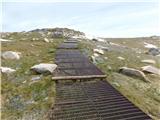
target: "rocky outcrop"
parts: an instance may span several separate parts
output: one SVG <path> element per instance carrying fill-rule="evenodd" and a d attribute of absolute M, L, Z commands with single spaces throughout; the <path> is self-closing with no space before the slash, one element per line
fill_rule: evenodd
<path fill-rule="evenodd" d="M 148 79 L 142 71 L 132 68 L 125 67 L 121 67 L 119 70 L 119 73 L 121 73 L 128 76 L 132 77 L 136 77 L 143 80 L 143 81 L 148 82 L 150 81 Z"/>
<path fill-rule="evenodd" d="M 35 72 L 35 73 L 42 74 L 52 74 L 57 67 L 57 65 L 55 64 L 41 63 L 42 64 L 34 65 L 35 66 L 31 67 L 31 70 Z"/>

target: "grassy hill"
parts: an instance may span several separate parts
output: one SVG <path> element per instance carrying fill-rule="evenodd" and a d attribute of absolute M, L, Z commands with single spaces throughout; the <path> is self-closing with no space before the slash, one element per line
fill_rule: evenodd
<path fill-rule="evenodd" d="M 6 60 L 2 59 L 1 65 L 15 69 L 17 69 L 15 73 L 11 75 L 2 74 L 1 78 L 2 86 L 2 119 L 8 120 L 27 119 L 42 120 L 46 119 L 47 113 L 54 101 L 55 89 L 55 83 L 51 79 L 51 75 L 47 76 L 37 75 L 32 74 L 30 68 L 34 65 L 40 63 L 54 63 L 54 58 L 56 47 L 67 38 L 73 36 L 84 36 L 85 34 L 81 32 L 65 28 L 55 28 L 53 29 L 38 29 L 26 32 L 1 33 L 2 38 L 10 40 L 6 42 L 2 42 L 1 51 L 13 51 L 20 52 L 21 56 L 20 60 Z M 153 74 L 146 74 L 147 78 L 152 82 L 147 83 L 137 78 L 131 77 L 126 76 L 119 73 L 118 72 L 119 67 L 125 66 L 137 69 L 145 65 L 149 65 L 146 63 L 142 63 L 141 60 L 146 59 L 151 59 L 156 62 L 154 65 L 155 67 L 160 68 L 160 60 L 159 56 L 154 56 L 146 54 L 147 48 L 143 47 L 145 42 L 156 45 L 156 46 L 160 47 L 160 39 L 153 37 L 144 37 L 142 38 L 106 38 L 104 42 L 94 41 L 86 39 L 80 39 L 81 41 L 79 46 L 82 52 L 83 52 L 90 57 L 94 54 L 93 49 L 98 48 L 98 46 L 102 46 L 107 48 L 108 50 L 104 51 L 104 55 L 99 55 L 98 59 L 96 63 L 107 75 L 107 81 L 110 83 L 131 101 L 154 119 L 160 119 L 160 106 L 159 108 L 160 100 L 160 76 Z M 63 36 L 59 37 L 55 37 L 53 34 L 58 31 L 63 33 Z M 32 80 L 36 77 L 40 77 L 40 80 Z M 124 60 L 117 59 L 123 56 Z"/>

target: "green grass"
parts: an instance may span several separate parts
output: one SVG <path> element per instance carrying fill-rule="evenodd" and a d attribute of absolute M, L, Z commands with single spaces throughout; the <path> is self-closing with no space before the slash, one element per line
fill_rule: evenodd
<path fill-rule="evenodd" d="M 2 58 L 2 66 L 9 67 L 16 69 L 15 73 L 11 75 L 8 75 L 2 74 L 2 81 L 1 79 L 2 87 L 1 85 L 2 93 L 2 119 L 9 120 L 14 120 L 27 118 L 34 119 L 42 120 L 45 119 L 47 113 L 51 106 L 54 102 L 55 90 L 55 84 L 51 79 L 51 75 L 47 76 L 43 76 L 42 75 L 41 80 L 35 81 L 35 82 L 30 79 L 33 77 L 38 75 L 33 75 L 33 74 L 30 70 L 31 67 L 36 64 L 43 63 L 54 63 L 54 55 L 57 45 L 58 45 L 64 40 L 62 39 L 54 39 L 54 42 L 50 43 L 48 43 L 41 41 L 33 41 L 23 40 L 17 39 L 19 40 L 13 40 L 13 42 L 6 42 L 2 43 L 2 52 L 10 50 L 13 51 L 21 52 L 21 56 L 20 60 L 3 60 Z M 15 38 L 17 37 L 16 35 Z"/>

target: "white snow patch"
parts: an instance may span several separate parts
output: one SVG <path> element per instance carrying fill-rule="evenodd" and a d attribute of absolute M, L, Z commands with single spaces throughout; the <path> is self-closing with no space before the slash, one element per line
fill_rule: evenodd
<path fill-rule="evenodd" d="M 146 48 L 158 48 L 158 47 L 152 44 L 144 42 L 145 49 Z"/>

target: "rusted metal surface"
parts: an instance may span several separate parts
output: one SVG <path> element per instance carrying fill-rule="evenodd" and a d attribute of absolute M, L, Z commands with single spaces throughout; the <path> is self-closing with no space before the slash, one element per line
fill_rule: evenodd
<path fill-rule="evenodd" d="M 105 81 L 93 81 L 91 82 L 86 82 L 66 83 L 57 84 L 56 87 L 56 98 L 54 107 L 52 112 L 50 113 L 49 118 L 51 120 L 151 120 L 151 118 L 144 113 L 138 108 L 135 106 L 122 95 L 115 89 Z"/>

